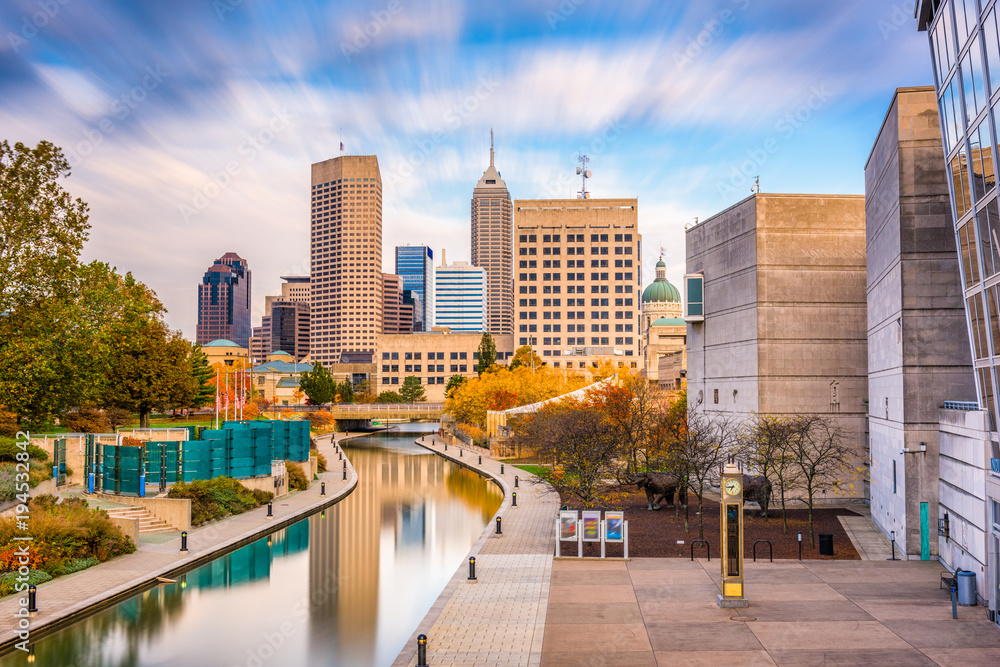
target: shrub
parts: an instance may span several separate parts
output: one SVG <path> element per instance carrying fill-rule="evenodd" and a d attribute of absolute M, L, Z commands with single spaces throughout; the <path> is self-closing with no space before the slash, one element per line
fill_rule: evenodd
<path fill-rule="evenodd" d="M 0 596 L 5 596 L 17 592 L 18 576 L 18 572 L 6 572 L 0 575 Z M 31 570 L 28 575 L 27 582 L 20 583 L 28 585 L 32 584 L 36 586 L 52 579 L 52 575 L 42 570 Z M 19 592 L 26 592 L 26 587 Z"/>
<path fill-rule="evenodd" d="M 310 413 L 309 420 L 311 423 L 311 428 L 320 429 L 335 425 L 336 421 L 332 413 L 326 410 L 321 410 Z"/>
<path fill-rule="evenodd" d="M 17 495 L 17 472 L 15 463 L 0 463 L 0 500 L 11 500 Z M 43 481 L 50 478 L 52 474 L 51 466 L 30 460 L 28 463 L 29 469 L 28 483 L 30 488 L 36 487 Z M 67 467 L 67 475 L 72 473 Z"/>
<path fill-rule="evenodd" d="M 167 494 L 171 498 L 188 498 L 192 500 L 192 508 L 191 513 L 192 525 L 198 525 L 230 515 L 240 514 L 260 506 L 273 498 L 273 493 L 260 490 L 249 490 L 237 480 L 229 477 L 218 477 L 211 480 L 197 480 L 190 483 L 176 483 Z"/>
<path fill-rule="evenodd" d="M 286 461 L 286 467 L 289 483 L 289 489 L 294 490 L 304 490 L 308 488 L 309 482 L 300 463 L 290 461 Z"/>
<path fill-rule="evenodd" d="M 42 462 L 48 460 L 48 453 L 43 449 L 35 445 L 27 444 L 25 451 L 20 448 L 14 438 L 0 437 L 0 462 L 14 462 L 17 460 L 16 455 L 19 452 L 26 451 L 30 460 Z"/>
<path fill-rule="evenodd" d="M 67 428 L 72 432 L 83 433 L 106 433 L 111 431 L 111 425 L 103 412 L 93 408 L 82 408 L 66 413 L 61 419 L 61 424 Z"/>
<path fill-rule="evenodd" d="M 317 460 L 317 472 L 322 473 L 327 472 L 328 468 L 327 460 L 323 454 L 318 453 L 316 454 Z"/>
<path fill-rule="evenodd" d="M 132 413 L 127 410 L 119 408 L 107 408 L 104 412 L 106 419 L 112 430 L 122 427 L 128 426 L 134 423 L 135 419 Z"/>
<path fill-rule="evenodd" d="M 99 560 L 93 557 L 86 558 L 75 558 L 65 562 L 62 566 L 51 571 L 54 576 L 60 576 L 74 573 L 86 569 L 95 565 L 99 564 Z"/>
<path fill-rule="evenodd" d="M 19 429 L 18 427 L 17 416 L 15 413 L 11 412 L 4 406 L 0 404 L 0 436 L 15 436 Z"/>

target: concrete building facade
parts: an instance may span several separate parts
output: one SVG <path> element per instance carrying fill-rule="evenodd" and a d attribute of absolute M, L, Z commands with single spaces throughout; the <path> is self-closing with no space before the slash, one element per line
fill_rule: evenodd
<path fill-rule="evenodd" d="M 683 307 L 679 290 L 666 279 L 666 265 L 661 258 L 656 265 L 656 278 L 642 293 L 642 309 L 640 321 L 640 354 L 643 360 L 643 372 L 650 382 L 661 386 L 659 372 L 661 359 L 666 356 L 673 357 L 685 347 L 687 328 L 683 317 Z M 670 377 L 665 386 L 674 390 L 679 389 L 685 368 L 674 369 L 675 358 L 667 366 L 670 370 Z"/>
<path fill-rule="evenodd" d="M 857 447 L 859 462 L 866 459 L 867 339 L 866 321 L 864 197 L 858 196 L 756 194 L 686 231 L 687 272 L 703 277 L 703 319 L 688 318 L 687 363 L 688 404 L 693 409 L 733 413 L 746 419 L 753 413 L 779 416 L 820 415 L 834 419 Z M 842 490 L 842 497 L 865 498 L 861 476 Z M 818 500 L 833 499 L 832 493 Z"/>
<path fill-rule="evenodd" d="M 382 295 L 382 184 L 377 158 L 373 156 L 343 156 L 313 164 L 311 175 L 311 233 L 310 332 L 311 358 L 327 366 L 339 362 L 343 352 L 374 352 L 382 327 L 381 315 Z"/>
<path fill-rule="evenodd" d="M 641 275 L 641 240 L 636 199 L 571 199 L 567 200 L 516 200 L 514 240 L 515 342 L 517 346 L 530 345 L 545 362 L 554 368 L 575 369 L 594 367 L 605 358 L 625 368 L 638 368 L 641 362 L 639 318 Z"/>
<path fill-rule="evenodd" d="M 264 315 L 270 314 L 270 306 L 274 301 L 297 302 L 301 302 L 308 305 L 311 299 L 310 292 L 310 280 L 309 276 L 282 276 L 281 295 L 265 295 Z"/>
<path fill-rule="evenodd" d="M 938 554 L 937 525 L 940 475 L 939 412 L 945 400 L 972 401 L 976 397 L 965 318 L 934 87 L 897 89 L 866 165 L 866 235 L 868 322 L 868 369 L 871 517 L 887 536 L 895 535 L 897 547 L 912 558 L 928 559 Z"/>
<path fill-rule="evenodd" d="M 434 276 L 433 251 L 427 246 L 396 246 L 395 251 L 395 274 L 401 278 L 401 289 L 406 303 L 414 308 L 413 331 L 429 331 L 434 325 Z"/>
<path fill-rule="evenodd" d="M 198 286 L 198 319 L 196 329 L 196 341 L 203 345 L 218 339 L 232 340 L 247 349 L 252 331 L 250 316 L 251 292 L 251 274 L 247 261 L 234 252 L 228 252 L 214 262 L 204 275 L 202 281 Z"/>
<path fill-rule="evenodd" d="M 271 301 L 269 313 L 263 316 L 261 330 L 261 350 L 264 356 L 277 351 L 284 351 L 300 362 L 308 356 L 310 351 L 310 306 L 306 301 Z"/>
<path fill-rule="evenodd" d="M 485 269 L 487 280 L 487 331 L 496 334 L 507 334 L 513 332 L 514 292 L 512 269 L 512 226 L 513 218 L 511 197 L 502 178 L 495 166 L 493 140 L 493 135 L 491 130 L 490 164 L 475 187 L 471 203 L 471 265 Z"/>
<path fill-rule="evenodd" d="M 383 273 L 383 328 L 382 333 L 387 334 L 412 333 L 414 324 L 413 305 L 403 304 L 402 282 L 400 276 L 393 274 Z"/>
<path fill-rule="evenodd" d="M 455 332 L 486 332 L 487 273 L 485 269 L 460 261 L 449 264 L 444 264 L 444 252 L 442 252 L 442 264 L 435 269 L 435 311 L 434 320 L 437 327 L 446 327 Z"/>

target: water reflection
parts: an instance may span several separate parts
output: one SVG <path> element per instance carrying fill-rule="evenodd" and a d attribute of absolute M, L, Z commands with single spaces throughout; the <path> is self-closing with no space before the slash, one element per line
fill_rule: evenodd
<path fill-rule="evenodd" d="M 150 590 L 36 643 L 37 664 L 127 667 L 150 665 L 387 665 L 392 662 L 500 504 L 501 494 L 491 483 L 412 444 L 412 433 L 358 439 L 344 449 L 359 473 L 359 485 L 348 498 L 329 509 L 190 572 L 176 583 Z M 0 666 L 25 664 L 20 652 L 0 658 Z"/>

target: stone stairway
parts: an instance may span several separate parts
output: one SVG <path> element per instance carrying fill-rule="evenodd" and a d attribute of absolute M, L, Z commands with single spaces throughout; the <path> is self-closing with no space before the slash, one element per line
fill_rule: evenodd
<path fill-rule="evenodd" d="M 146 509 L 139 507 L 131 507 L 127 508 L 117 508 L 107 510 L 109 516 L 116 518 L 135 519 L 139 519 L 139 533 L 141 534 L 176 531 L 177 530 L 163 520 L 158 518 L 152 514 Z"/>

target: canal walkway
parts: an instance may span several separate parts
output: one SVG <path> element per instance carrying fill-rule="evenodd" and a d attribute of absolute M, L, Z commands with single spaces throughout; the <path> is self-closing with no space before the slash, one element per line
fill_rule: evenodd
<path fill-rule="evenodd" d="M 94 612 L 130 597 L 140 590 L 155 585 L 157 577 L 171 578 L 181 571 L 193 568 L 226 552 L 252 542 L 269 533 L 292 524 L 308 514 L 335 503 L 350 493 L 358 483 L 357 474 L 348 460 L 347 479 L 343 479 L 342 464 L 338 461 L 336 445 L 347 438 L 362 435 L 357 433 L 316 436 L 317 445 L 331 469 L 313 482 L 309 489 L 278 498 L 273 504 L 273 517 L 267 518 L 266 506 L 188 531 L 188 552 L 180 552 L 180 535 L 161 543 L 140 541 L 135 552 L 38 586 L 37 599 L 38 612 L 30 621 L 31 641 Z M 0 602 L 0 650 L 7 650 L 17 641 L 15 612 L 19 609 L 18 595 L 13 595 Z M 321 481 L 326 481 L 326 495 L 321 495 Z"/>
<path fill-rule="evenodd" d="M 483 455 L 480 463 L 480 449 L 469 450 L 446 444 L 443 439 L 428 436 L 415 440 L 419 444 L 448 459 L 494 478 L 504 490 L 505 498 L 489 526 L 469 552 L 476 558 L 476 582 L 468 582 L 468 563 L 461 565 L 393 664 L 397 667 L 416 666 L 416 639 L 421 634 L 427 635 L 428 663 L 434 665 L 539 665 L 554 550 L 555 524 L 559 508 L 559 496 L 538 478 L 507 464 L 502 475 L 500 462 Z M 501 517 L 502 535 L 495 535 L 496 517 Z M 514 491 L 517 495 L 517 507 L 511 506 Z M 518 487 L 514 487 L 516 475 L 519 479 Z"/>

